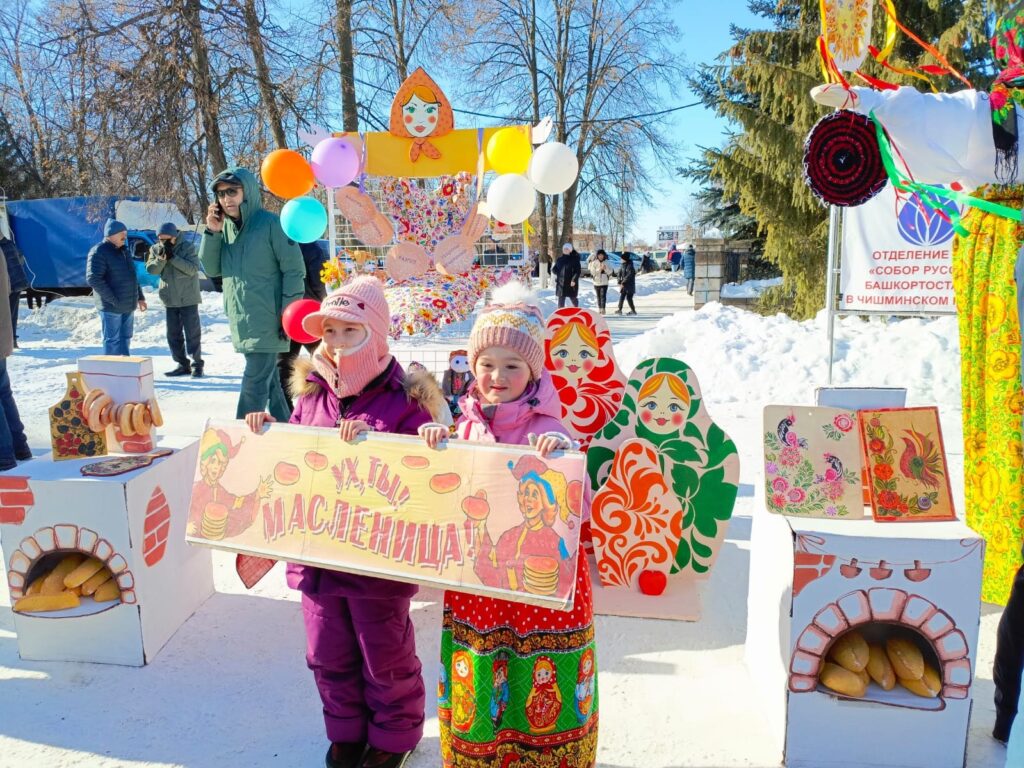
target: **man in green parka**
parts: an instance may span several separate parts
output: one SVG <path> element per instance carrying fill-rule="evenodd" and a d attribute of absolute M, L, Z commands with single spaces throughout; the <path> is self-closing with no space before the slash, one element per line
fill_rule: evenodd
<path fill-rule="evenodd" d="M 239 419 L 252 412 L 269 411 L 278 421 L 287 421 L 290 415 L 277 368 L 277 354 L 289 350 L 289 342 L 282 329 L 281 316 L 286 306 L 303 297 L 305 266 L 299 246 L 285 235 L 277 216 L 263 209 L 257 178 L 245 168 L 230 168 L 217 175 L 210 186 L 216 200 L 209 207 L 199 253 L 204 271 L 211 277 L 222 276 L 224 301 L 234 348 L 246 358 L 236 415 Z"/>

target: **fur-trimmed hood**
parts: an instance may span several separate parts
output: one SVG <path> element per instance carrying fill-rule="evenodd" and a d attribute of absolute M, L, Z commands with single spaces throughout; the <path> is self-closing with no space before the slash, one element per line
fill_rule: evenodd
<path fill-rule="evenodd" d="M 428 371 L 409 372 L 403 370 L 402 387 L 409 401 L 417 403 L 431 414 L 433 421 L 441 421 L 444 413 L 448 407 L 436 378 Z M 327 384 L 316 371 L 311 360 L 305 357 L 297 357 L 294 362 L 288 385 L 289 392 L 294 401 L 303 396 L 314 394 L 319 390 L 327 388 Z"/>

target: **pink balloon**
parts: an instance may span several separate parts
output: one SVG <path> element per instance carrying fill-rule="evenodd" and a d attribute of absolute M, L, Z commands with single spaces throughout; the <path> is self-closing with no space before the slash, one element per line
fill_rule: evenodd
<path fill-rule="evenodd" d="M 354 146 L 344 138 L 329 138 L 321 141 L 312 150 L 310 163 L 317 179 L 326 187 L 331 188 L 344 187 L 353 181 L 360 171 L 360 157 Z"/>

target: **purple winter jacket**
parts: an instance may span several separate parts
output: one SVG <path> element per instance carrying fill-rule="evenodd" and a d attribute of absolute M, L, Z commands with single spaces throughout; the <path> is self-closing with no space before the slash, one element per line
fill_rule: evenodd
<path fill-rule="evenodd" d="M 343 418 L 364 420 L 374 431 L 415 435 L 420 425 L 432 421 L 430 408 L 435 407 L 434 393 L 422 378 L 407 377 L 401 365 L 393 358 L 383 373 L 372 381 L 342 409 L 339 399 L 307 359 L 301 358 L 295 361 L 290 386 L 296 404 L 289 423 L 321 427 L 336 427 Z M 347 597 L 378 598 L 412 597 L 417 591 L 416 585 L 289 563 L 286 572 L 288 586 L 310 594 L 327 594 Z M 433 380 L 437 400 L 444 401 L 440 389 Z M 429 390 L 424 396 L 422 390 Z"/>

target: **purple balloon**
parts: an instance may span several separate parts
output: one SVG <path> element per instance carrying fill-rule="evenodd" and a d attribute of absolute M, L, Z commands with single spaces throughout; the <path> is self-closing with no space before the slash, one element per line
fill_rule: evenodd
<path fill-rule="evenodd" d="M 325 187 L 332 188 L 345 186 L 352 182 L 358 174 L 360 169 L 360 158 L 354 146 L 348 141 L 342 138 L 329 138 L 321 141 L 313 148 L 311 156 L 311 166 L 316 177 Z"/>

